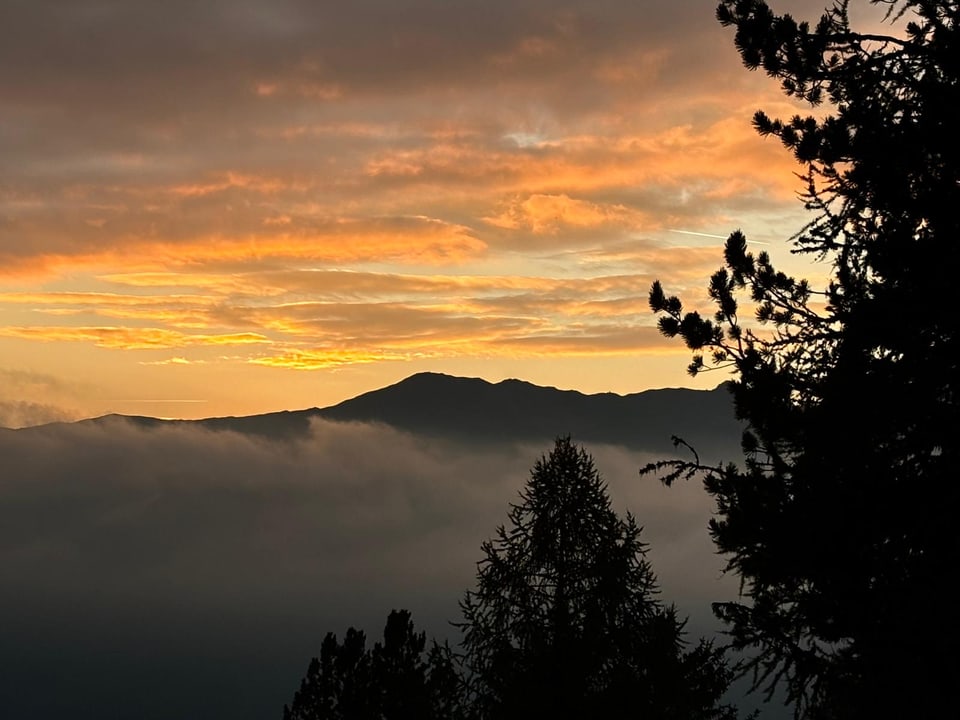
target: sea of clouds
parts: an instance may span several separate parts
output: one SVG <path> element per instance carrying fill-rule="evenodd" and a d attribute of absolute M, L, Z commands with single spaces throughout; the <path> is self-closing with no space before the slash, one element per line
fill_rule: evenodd
<path fill-rule="evenodd" d="M 433 636 L 457 641 L 458 600 L 474 580 L 481 545 L 504 521 L 537 458 L 551 449 L 549 445 L 468 446 L 412 435 L 379 425 L 315 422 L 308 438 L 272 440 L 178 424 L 147 428 L 117 419 L 0 432 L 0 704 L 14 717 L 238 718 L 278 717 L 325 633 L 357 626 L 376 638 L 391 608 L 409 608 L 417 625 Z M 725 576 L 705 529 L 713 505 L 697 482 L 668 487 L 636 471 L 652 458 L 617 446 L 587 446 L 608 485 L 616 509 L 636 514 L 662 587 L 662 598 L 690 616 L 690 635 L 713 633 L 709 602 L 736 597 L 736 580 Z"/>

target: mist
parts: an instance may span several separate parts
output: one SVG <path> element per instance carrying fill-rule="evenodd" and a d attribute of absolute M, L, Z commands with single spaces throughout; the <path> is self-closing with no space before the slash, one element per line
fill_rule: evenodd
<path fill-rule="evenodd" d="M 0 433 L 0 613 L 0 703 L 12 717 L 69 713 L 71 717 L 206 718 L 278 718 L 325 633 L 357 626 L 378 637 L 390 608 L 409 608 L 419 629 L 457 643 L 458 600 L 473 583 L 482 540 L 492 536 L 547 446 L 501 444 L 482 448 L 403 433 L 387 426 L 315 421 L 308 436 L 297 440 L 267 440 L 231 432 L 174 424 L 148 428 L 114 419 Z M 691 636 L 715 631 L 708 603 L 736 596 L 736 580 L 723 575 L 706 530 L 712 504 L 697 482 L 668 487 L 636 472 L 651 456 L 610 445 L 587 445 L 619 511 L 636 514 L 662 587 L 662 599 L 689 615 Z"/>

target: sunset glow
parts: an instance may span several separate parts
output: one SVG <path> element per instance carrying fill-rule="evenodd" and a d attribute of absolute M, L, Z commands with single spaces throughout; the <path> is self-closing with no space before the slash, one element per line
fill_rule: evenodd
<path fill-rule="evenodd" d="M 706 279 L 721 262 L 722 238 L 738 227 L 795 268 L 785 241 L 804 224 L 795 165 L 775 141 L 758 138 L 749 123 L 755 109 L 793 115 L 774 83 L 742 69 L 730 36 L 702 3 L 322 3 L 287 1 L 178 4 L 177 13 L 153 3 L 132 2 L 95 12 L 84 4 L 19 3 L 8 9 L 0 65 L 0 424 L 10 426 L 108 413 L 155 414 L 155 401 L 169 402 L 163 413 L 180 417 L 241 414 L 327 405 L 423 370 L 524 380 L 593 392 L 687 385 L 685 349 L 659 335 L 645 298 L 653 278 L 704 307 Z M 726 378 L 707 374 L 696 385 L 712 386 Z"/>

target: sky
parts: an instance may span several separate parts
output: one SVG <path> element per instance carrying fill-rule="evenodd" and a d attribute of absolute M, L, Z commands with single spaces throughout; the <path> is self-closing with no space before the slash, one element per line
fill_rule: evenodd
<path fill-rule="evenodd" d="M 757 137 L 749 120 L 759 107 L 777 116 L 797 112 L 770 79 L 742 68 L 731 37 L 704 0 L 359 0 L 347 4 L 301 0 L 166 0 L 0 0 L 0 425 L 13 427 L 110 413 L 193 418 L 325 406 L 426 370 L 498 380 L 509 377 L 588 392 L 632 392 L 664 386 L 713 387 L 726 377 L 688 378 L 686 349 L 659 336 L 645 296 L 656 277 L 694 307 L 707 308 L 705 282 L 720 263 L 723 238 L 736 228 L 793 269 L 787 241 L 804 223 L 795 164 L 775 139 Z M 797 0 L 781 5 L 815 18 L 822 2 Z"/>

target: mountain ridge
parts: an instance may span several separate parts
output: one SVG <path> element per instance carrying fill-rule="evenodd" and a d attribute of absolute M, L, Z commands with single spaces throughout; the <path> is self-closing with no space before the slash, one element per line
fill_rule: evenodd
<path fill-rule="evenodd" d="M 733 416 L 732 400 L 724 386 L 705 391 L 680 388 L 656 389 L 625 395 L 611 393 L 585 394 L 575 390 L 560 390 L 513 379 L 493 383 L 477 378 L 462 378 L 432 373 L 420 373 L 389 387 L 363 394 L 321 411 L 321 416 L 334 420 L 377 421 L 419 433 L 483 442 L 495 442 L 512 439 L 542 441 L 569 434 L 577 441 L 609 443 L 661 451 L 673 449 L 672 435 L 681 436 L 695 447 L 712 451 L 739 441 L 741 429 Z"/>
<path fill-rule="evenodd" d="M 562 390 L 512 378 L 493 383 L 483 379 L 423 372 L 330 406 L 243 416 L 229 416 L 190 420 L 170 420 L 141 416 L 108 415 L 77 422 L 102 425 L 121 420 L 145 427 L 191 426 L 216 431 L 231 431 L 272 439 L 295 439 L 307 436 L 314 418 L 338 422 L 382 423 L 410 433 L 455 441 L 489 444 L 508 442 L 544 442 L 569 433 L 578 442 L 607 443 L 656 452 L 675 452 L 671 436 L 679 436 L 698 450 L 702 458 L 711 458 L 737 447 L 742 429 L 733 414 L 732 398 L 723 384 L 710 391 L 681 388 L 652 389 L 624 395 L 609 392 L 588 394 L 575 390 Z M 33 431 L 72 423 L 57 423 L 18 431 Z"/>

